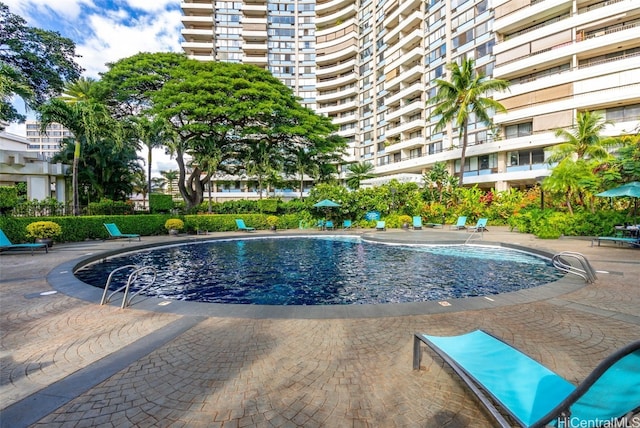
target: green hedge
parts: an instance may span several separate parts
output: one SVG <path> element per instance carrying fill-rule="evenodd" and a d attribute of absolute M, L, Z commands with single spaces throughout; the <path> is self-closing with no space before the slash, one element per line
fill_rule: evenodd
<path fill-rule="evenodd" d="M 75 217 L 71 216 L 59 217 L 0 217 L 0 227 L 12 242 L 19 243 L 28 241 L 26 234 L 26 226 L 35 221 L 50 220 L 60 225 L 62 229 L 62 236 L 56 240 L 60 242 L 73 242 L 97 239 L 107 239 L 109 235 L 103 223 L 115 223 L 122 233 L 135 233 L 143 236 L 164 235 L 168 233 L 164 225 L 169 218 L 181 218 L 185 223 L 185 232 L 194 233 L 198 230 L 205 230 L 211 232 L 233 231 L 238 230 L 234 220 L 241 217 L 249 227 L 266 230 L 270 228 L 266 221 L 268 214 L 256 214 L 194 215 L 178 216 L 167 214 L 146 214 L 144 215 L 133 215 L 85 216 Z M 291 229 L 298 228 L 300 215 L 288 214 L 278 217 L 278 229 Z"/>
<path fill-rule="evenodd" d="M 62 242 L 73 242 L 96 239 L 107 239 L 109 235 L 103 223 L 115 223 L 122 233 L 135 233 L 145 236 L 167 234 L 164 224 L 170 215 L 111 215 L 107 216 L 85 216 L 75 217 L 71 216 L 57 217 L 0 217 L 0 227 L 13 243 L 27 242 L 26 233 L 26 226 L 35 221 L 50 220 L 62 226 L 62 236 L 56 240 Z"/>

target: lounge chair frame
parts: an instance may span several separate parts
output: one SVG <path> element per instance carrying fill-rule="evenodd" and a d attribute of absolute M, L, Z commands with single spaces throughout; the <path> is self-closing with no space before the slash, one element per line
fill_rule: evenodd
<path fill-rule="evenodd" d="M 564 421 L 564 426 L 568 428 L 571 418 L 570 409 L 582 396 L 586 394 L 598 379 L 614 364 L 630 354 L 640 355 L 640 340 L 631 343 L 617 350 L 602 361 L 581 383 L 550 411 L 540 419 L 528 425 L 519 420 L 516 415 L 512 413 L 510 409 L 501 403 L 491 392 L 484 388 L 480 382 L 453 358 L 431 341 L 424 334 L 414 333 L 413 366 L 414 370 L 419 370 L 421 358 L 421 343 L 425 344 L 447 363 L 476 396 L 485 408 L 502 428 L 509 428 L 514 425 L 507 421 L 502 412 L 498 411 L 498 406 L 520 426 L 528 428 L 542 428 L 553 421 Z M 508 346 L 514 353 L 525 354 L 487 332 L 480 330 L 473 333 L 480 332 Z M 630 412 L 637 411 L 640 407 L 640 402 L 628 404 L 629 409 L 618 417 L 623 417 Z M 540 363 L 533 361 L 543 367 Z"/>
<path fill-rule="evenodd" d="M 252 232 L 254 232 L 256 229 L 252 227 L 246 226 L 243 219 L 235 219 L 236 225 L 239 231 Z"/>
<path fill-rule="evenodd" d="M 633 247 L 640 247 L 640 238 L 624 237 L 597 237 L 592 240 L 591 245 L 593 247 L 596 241 L 599 247 L 602 241 L 607 242 L 612 242 L 621 246 L 624 244 L 628 244 Z"/>
<path fill-rule="evenodd" d="M 25 249 L 31 251 L 31 255 L 33 255 L 35 249 L 44 249 L 46 254 L 48 251 L 48 245 L 45 243 L 29 243 L 13 244 L 2 230 L 0 230 L 0 251 L 15 250 L 20 250 Z"/>
<path fill-rule="evenodd" d="M 142 237 L 138 234 L 133 234 L 123 233 L 119 230 L 118 226 L 114 223 L 104 223 L 104 225 L 112 239 L 128 239 L 129 243 L 133 238 L 137 238 L 139 242 Z"/>

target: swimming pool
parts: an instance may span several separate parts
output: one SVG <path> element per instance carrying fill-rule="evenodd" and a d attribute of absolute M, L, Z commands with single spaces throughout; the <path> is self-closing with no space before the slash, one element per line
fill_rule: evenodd
<path fill-rule="evenodd" d="M 217 303 L 274 305 L 339 305 L 420 302 L 455 298 L 491 295 L 534 287 L 557 280 L 563 276 L 548 260 L 528 253 L 501 247 L 461 245 L 389 245 L 364 241 L 357 237 L 335 236 L 295 236 L 297 237 L 228 239 L 162 247 L 123 254 L 85 266 L 74 274 L 83 282 L 103 288 L 108 274 L 118 267 L 131 264 L 157 267 L 157 282 L 142 294 L 168 299 Z M 115 276 L 114 285 L 126 283 L 126 276 Z"/>

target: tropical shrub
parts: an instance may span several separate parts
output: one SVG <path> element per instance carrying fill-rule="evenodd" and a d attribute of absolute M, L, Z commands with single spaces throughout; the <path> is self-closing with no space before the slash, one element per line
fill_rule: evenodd
<path fill-rule="evenodd" d="M 180 230 L 184 229 L 184 222 L 180 219 L 175 218 L 171 218 L 166 221 L 164 225 L 165 229 L 170 230 L 176 230 L 180 231 Z"/>
<path fill-rule="evenodd" d="M 58 237 L 62 234 L 62 229 L 60 225 L 52 221 L 38 221 L 30 223 L 26 227 L 26 238 L 43 239 L 54 239 Z"/>

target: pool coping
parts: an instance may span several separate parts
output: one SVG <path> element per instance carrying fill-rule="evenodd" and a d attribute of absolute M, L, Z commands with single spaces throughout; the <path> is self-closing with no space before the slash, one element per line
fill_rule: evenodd
<path fill-rule="evenodd" d="M 129 308 L 139 310 L 195 316 L 261 319 L 334 319 L 391 317 L 446 313 L 494 308 L 551 299 L 577 290 L 587 285 L 582 279 L 566 275 L 559 280 L 535 287 L 511 292 L 488 296 L 459 298 L 436 301 L 404 303 L 338 305 L 246 305 L 179 301 L 145 296 L 137 296 Z M 74 272 L 83 266 L 117 254 L 154 248 L 212 241 L 246 239 L 252 236 L 227 236 L 196 238 L 179 238 L 170 242 L 158 242 L 135 244 L 125 250 L 109 250 L 81 257 L 62 263 L 51 270 L 47 276 L 47 282 L 57 291 L 69 296 L 97 304 L 101 301 L 103 289 L 84 283 L 75 277 Z M 426 240 L 392 233 L 386 234 L 365 233 L 341 234 L 322 235 L 325 236 L 357 236 L 366 241 L 394 244 L 449 245 L 463 245 L 465 240 L 445 239 L 434 239 Z M 520 250 L 551 259 L 553 253 L 516 244 L 481 240 L 466 245 L 496 246 Z M 305 235 L 290 233 L 279 233 L 277 237 L 300 237 Z M 113 299 L 112 305 L 119 305 L 122 300 L 121 292 L 118 297 Z M 256 235 L 255 238 L 269 238 L 269 235 Z"/>

